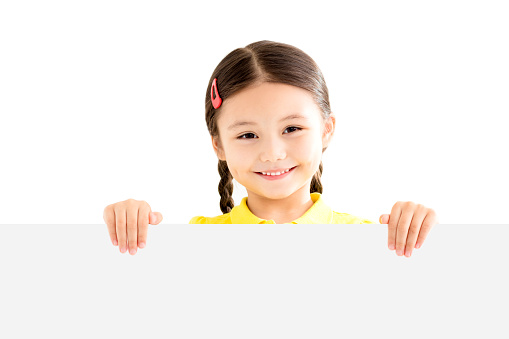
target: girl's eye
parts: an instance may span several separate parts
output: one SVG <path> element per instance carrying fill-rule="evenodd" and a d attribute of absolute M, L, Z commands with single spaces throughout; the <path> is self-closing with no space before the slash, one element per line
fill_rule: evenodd
<path fill-rule="evenodd" d="M 293 126 L 291 126 L 286 129 L 294 129 L 301 130 L 301 128 Z"/>
<path fill-rule="evenodd" d="M 252 133 L 247 133 L 245 134 L 244 134 L 238 137 L 237 139 L 252 139 L 250 138 L 244 138 L 244 136 L 251 135 L 255 135 Z M 293 126 L 289 126 L 291 127 L 287 127 L 286 130 L 291 129 L 301 130 L 302 128 L 297 127 Z"/>
<path fill-rule="evenodd" d="M 250 138 L 243 138 L 244 136 L 251 135 L 255 135 L 252 133 L 247 133 L 245 134 L 240 136 L 236 139 L 252 139 Z"/>

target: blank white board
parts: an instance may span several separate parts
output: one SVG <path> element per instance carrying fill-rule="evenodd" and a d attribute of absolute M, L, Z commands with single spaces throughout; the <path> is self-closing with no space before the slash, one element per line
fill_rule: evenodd
<path fill-rule="evenodd" d="M 508 318 L 509 286 L 507 238 L 509 234 L 509 225 L 436 225 L 420 249 L 416 249 L 410 258 L 398 256 L 387 248 L 387 225 L 188 225 L 166 224 L 150 226 L 146 248 L 138 250 L 137 255 L 123 254 L 110 241 L 105 224 L 45 225 L 0 225 L 2 244 L 0 248 L 0 330 L 5 338 L 49 337 L 56 338 L 88 338 L 92 337 L 147 338 L 321 338 L 402 337 L 425 338 L 463 337 L 508 338 L 509 330 L 505 323 Z"/>

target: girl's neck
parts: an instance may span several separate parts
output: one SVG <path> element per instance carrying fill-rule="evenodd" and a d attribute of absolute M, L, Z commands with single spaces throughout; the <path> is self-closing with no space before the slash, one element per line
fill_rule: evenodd
<path fill-rule="evenodd" d="M 247 206 L 252 213 L 259 218 L 267 220 L 274 220 L 276 224 L 289 223 L 299 218 L 309 210 L 313 205 L 310 193 L 310 185 L 304 185 L 304 186 L 289 196 L 283 199 L 270 199 L 252 192 L 248 191 Z"/>

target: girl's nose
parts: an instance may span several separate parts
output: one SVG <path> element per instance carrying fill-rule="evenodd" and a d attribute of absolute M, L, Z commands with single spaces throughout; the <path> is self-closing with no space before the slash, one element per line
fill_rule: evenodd
<path fill-rule="evenodd" d="M 281 159 L 286 159 L 286 148 L 287 146 L 284 141 L 276 137 L 265 140 L 267 141 L 261 144 L 262 149 L 261 150 L 261 161 L 266 162 L 275 162 Z"/>

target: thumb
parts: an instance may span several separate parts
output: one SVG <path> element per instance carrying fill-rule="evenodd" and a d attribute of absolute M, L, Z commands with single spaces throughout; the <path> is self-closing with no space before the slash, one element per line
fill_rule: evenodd
<path fill-rule="evenodd" d="M 156 225 L 160 223 L 161 222 L 163 218 L 161 213 L 159 212 L 152 212 L 151 211 L 150 216 L 149 224 Z"/>
<path fill-rule="evenodd" d="M 382 214 L 379 219 L 380 224 L 388 224 L 390 217 L 390 215 L 388 214 Z"/>

